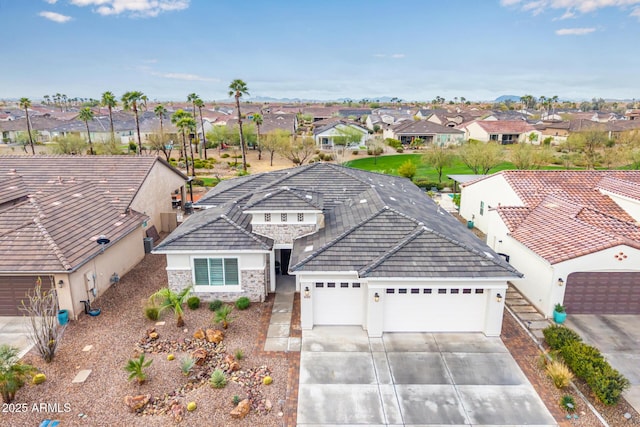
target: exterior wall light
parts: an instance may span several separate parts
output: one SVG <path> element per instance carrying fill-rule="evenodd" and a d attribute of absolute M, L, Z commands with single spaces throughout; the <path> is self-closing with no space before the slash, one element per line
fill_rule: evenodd
<path fill-rule="evenodd" d="M 58 282 L 58 286 L 59 288 L 63 288 L 64 286 L 64 282 L 61 278 Z"/>
<path fill-rule="evenodd" d="M 501 294 L 499 292 L 496 296 L 496 301 L 498 302 L 502 302 L 502 298 L 503 298 Z"/>
<path fill-rule="evenodd" d="M 557 285 L 558 283 L 558 286 L 562 287 L 564 284 L 564 280 L 562 278 L 558 278 Z"/>
<path fill-rule="evenodd" d="M 310 296 L 310 290 L 308 286 L 307 285 L 304 289 L 304 298 L 310 298 L 311 294 Z"/>
<path fill-rule="evenodd" d="M 374 295 L 374 302 L 377 302 L 375 303 L 379 302 L 380 298 L 379 294 L 376 292 Z"/>

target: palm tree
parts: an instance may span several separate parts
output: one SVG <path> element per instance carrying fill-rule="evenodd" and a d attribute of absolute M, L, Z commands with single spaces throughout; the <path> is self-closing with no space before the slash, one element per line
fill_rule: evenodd
<path fill-rule="evenodd" d="M 87 132 L 88 136 L 88 140 L 90 149 L 90 154 L 93 155 L 95 154 L 92 143 L 88 122 L 94 119 L 94 114 L 92 110 L 88 107 L 84 107 L 86 108 L 81 109 L 79 113 L 79 119 L 85 122 Z"/>
<path fill-rule="evenodd" d="M 201 101 L 200 97 L 195 93 L 192 93 L 187 96 L 187 102 L 191 102 L 192 104 L 192 115 L 195 120 L 196 116 L 196 103 L 197 101 Z M 198 153 L 198 145 L 196 145 L 196 153 Z M 196 133 L 196 138 L 198 138 L 197 131 Z"/>
<path fill-rule="evenodd" d="M 260 127 L 263 123 L 263 117 L 261 114 L 257 113 L 253 116 L 252 122 L 253 121 L 256 126 L 257 134 L 257 139 L 256 144 L 258 152 L 258 160 L 261 160 L 261 155 L 262 149 L 260 143 Z"/>
<path fill-rule="evenodd" d="M 182 133 L 183 149 L 186 167 L 187 175 L 189 170 L 189 166 L 187 150 L 186 135 L 186 131 L 190 131 L 195 129 L 196 125 L 195 119 L 191 115 L 190 113 L 183 110 L 179 109 L 172 115 L 171 120 Z M 191 152 L 192 174 L 195 178 L 195 171 L 193 159 L 193 147 L 191 143 Z"/>
<path fill-rule="evenodd" d="M 11 403 L 15 399 L 15 394 L 25 383 L 27 379 L 35 370 L 34 366 L 27 365 L 20 362 L 18 355 L 18 349 L 5 344 L 0 346 L 0 392 L 5 404 Z"/>
<path fill-rule="evenodd" d="M 164 117 L 167 113 L 167 109 L 166 109 L 163 104 L 158 104 L 154 109 L 154 114 L 159 118 L 160 124 L 161 141 L 164 146 L 163 122 Z M 168 157 L 167 155 L 167 159 L 168 161 Z"/>
<path fill-rule="evenodd" d="M 141 148 L 142 148 L 140 131 L 138 111 L 138 105 L 146 106 L 146 102 L 147 98 L 142 92 L 138 91 L 129 91 L 122 95 L 121 99 L 123 103 L 123 108 L 126 110 L 130 110 L 134 111 L 136 127 L 138 139 L 138 154 L 141 154 Z"/>
<path fill-rule="evenodd" d="M 214 323 L 221 323 L 223 329 L 227 329 L 229 324 L 232 320 L 230 316 L 231 312 L 233 311 L 233 307 L 229 305 L 224 305 L 215 311 L 215 316 L 213 320 Z"/>
<path fill-rule="evenodd" d="M 31 106 L 31 102 L 29 98 L 24 97 L 19 100 L 19 104 L 20 108 L 24 109 L 26 117 L 27 128 L 29 139 L 30 145 L 32 150 L 32 154 L 35 155 L 35 151 L 32 133 L 31 132 L 31 128 L 28 110 Z"/>
<path fill-rule="evenodd" d="M 129 359 L 124 369 L 130 374 L 128 378 L 129 381 L 135 378 L 139 385 L 143 384 L 147 378 L 147 375 L 144 371 L 144 369 L 150 366 L 153 360 L 145 361 L 145 355 L 142 353 L 138 359 Z"/>
<path fill-rule="evenodd" d="M 243 164 L 243 171 L 247 172 L 246 151 L 245 144 L 242 125 L 242 120 L 240 108 L 240 98 L 244 95 L 249 95 L 248 89 L 246 83 L 240 79 L 235 79 L 230 83 L 228 95 L 234 97 L 236 102 L 237 115 L 239 128 L 240 142 L 242 154 Z"/>
<path fill-rule="evenodd" d="M 112 109 L 117 106 L 117 100 L 114 94 L 111 91 L 107 91 L 102 94 L 101 105 L 107 107 L 109 113 L 110 127 L 112 144 L 115 144 L 115 137 L 113 120 L 112 113 Z"/>
<path fill-rule="evenodd" d="M 204 157 L 205 161 L 207 159 L 207 155 L 206 148 L 207 144 L 203 121 L 202 110 L 205 104 L 204 103 L 201 99 L 197 99 L 194 103 L 194 105 L 198 108 L 199 112 L 201 128 L 202 132 L 203 142 L 203 147 L 201 153 L 204 152 Z"/>
<path fill-rule="evenodd" d="M 185 303 L 192 288 L 190 286 L 177 293 L 166 287 L 159 290 L 150 297 L 150 300 L 155 303 L 159 302 L 159 313 L 166 309 L 170 309 L 174 312 L 176 319 L 176 326 L 180 327 L 184 326 L 183 312 L 182 305 Z"/>

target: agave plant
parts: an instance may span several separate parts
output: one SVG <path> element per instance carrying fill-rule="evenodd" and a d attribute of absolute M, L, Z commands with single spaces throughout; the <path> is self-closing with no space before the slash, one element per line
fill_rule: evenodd
<path fill-rule="evenodd" d="M 181 359 L 180 367 L 182 372 L 187 377 L 192 370 L 195 365 L 195 361 L 192 357 L 188 356 L 186 356 Z"/>
<path fill-rule="evenodd" d="M 128 378 L 129 381 L 135 378 L 139 384 L 143 384 L 147 378 L 147 375 L 144 371 L 144 369 L 150 366 L 153 360 L 145 361 L 145 355 L 143 354 L 137 359 L 130 359 L 124 369 L 130 374 Z"/>
<path fill-rule="evenodd" d="M 152 303 L 157 303 L 160 313 L 166 309 L 170 309 L 173 311 L 176 318 L 176 326 L 180 327 L 184 326 L 184 321 L 183 316 L 184 312 L 182 306 L 186 301 L 191 291 L 192 287 L 190 286 L 177 293 L 167 287 L 161 289 L 155 293 L 149 298 Z"/>

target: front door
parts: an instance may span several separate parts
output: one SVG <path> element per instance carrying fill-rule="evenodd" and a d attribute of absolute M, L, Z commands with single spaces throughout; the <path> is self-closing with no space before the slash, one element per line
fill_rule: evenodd
<path fill-rule="evenodd" d="M 290 261 L 291 253 L 291 249 L 281 249 L 281 274 L 284 275 L 288 275 L 288 269 Z"/>

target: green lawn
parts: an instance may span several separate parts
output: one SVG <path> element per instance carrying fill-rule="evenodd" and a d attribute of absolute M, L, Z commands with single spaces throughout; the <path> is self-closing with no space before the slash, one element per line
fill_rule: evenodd
<path fill-rule="evenodd" d="M 422 155 L 418 154 L 400 154 L 396 155 L 381 156 L 376 158 L 372 157 L 363 158 L 349 161 L 344 164 L 346 166 L 364 170 L 394 175 L 398 175 L 397 170 L 405 161 L 410 160 L 417 165 L 417 172 L 414 179 L 423 181 L 438 182 L 438 176 L 435 169 L 422 161 Z M 442 179 L 443 183 L 448 181 L 446 177 L 449 174 L 472 174 L 473 172 L 457 158 L 456 158 L 451 166 L 443 169 Z M 507 169 L 514 169 L 514 165 L 509 162 L 503 162 L 491 170 L 491 173 Z"/>

